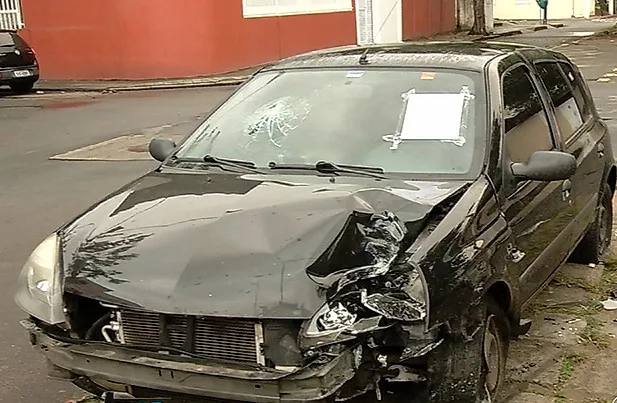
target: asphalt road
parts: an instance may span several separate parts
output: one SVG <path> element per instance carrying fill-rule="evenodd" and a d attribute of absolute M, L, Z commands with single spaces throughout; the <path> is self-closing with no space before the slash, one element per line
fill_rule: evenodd
<path fill-rule="evenodd" d="M 0 230 L 0 359 L 0 402 L 60 402 L 83 395 L 69 384 L 46 379 L 44 360 L 30 347 L 25 333 L 18 323 L 24 316 L 13 302 L 14 287 L 19 270 L 34 247 L 60 225 L 107 194 L 155 166 L 153 162 L 105 162 L 49 161 L 48 157 L 73 149 L 117 137 L 171 124 L 175 134 L 187 133 L 198 124 L 198 119 L 231 91 L 227 88 L 218 88 L 102 95 L 79 94 L 37 95 L 15 98 L 0 94 Z"/>
<path fill-rule="evenodd" d="M 155 166 L 153 162 L 147 160 L 134 162 L 122 161 L 109 162 L 95 161 L 51 161 L 49 157 L 125 135 L 158 134 L 181 135 L 186 134 L 197 125 L 200 118 L 226 95 L 231 92 L 231 88 L 215 88 L 117 94 L 36 94 L 14 98 L 0 91 L 0 227 L 2 233 L 0 243 L 0 402 L 50 402 L 57 403 L 83 396 L 78 390 L 66 383 L 46 379 L 45 363 L 41 355 L 32 351 L 25 333 L 18 323 L 24 316 L 13 302 L 14 286 L 19 270 L 33 248 L 60 225 L 110 192 Z M 573 36 L 567 33 L 591 31 L 583 25 L 556 33 L 552 30 L 509 39 L 517 41 L 530 41 L 547 46 L 557 45 Z M 617 93 L 613 85 L 601 85 L 591 82 L 597 104 L 606 115 L 617 119 L 617 107 L 610 102 L 611 96 Z M 603 29 L 595 24 L 593 30 Z"/>

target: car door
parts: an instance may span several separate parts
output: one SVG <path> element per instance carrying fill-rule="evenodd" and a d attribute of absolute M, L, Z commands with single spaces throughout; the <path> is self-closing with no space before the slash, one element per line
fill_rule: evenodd
<path fill-rule="evenodd" d="M 598 203 L 598 196 L 601 186 L 605 163 L 603 138 L 606 134 L 606 128 L 597 122 L 591 111 L 591 103 L 579 72 L 566 60 L 553 61 L 545 60 L 535 62 L 535 69 L 549 92 L 554 107 L 558 129 L 563 143 L 563 148 L 577 159 L 577 172 L 571 179 L 572 185 L 571 194 L 572 218 L 568 230 L 569 236 L 562 246 L 570 251 L 576 246 L 578 240 L 585 232 L 589 223 L 595 219 L 595 208 Z"/>
<path fill-rule="evenodd" d="M 562 217 L 570 199 L 570 186 L 567 181 L 547 182 L 531 181 L 515 182 L 512 176 L 510 167 L 513 162 L 526 162 L 535 151 L 559 150 L 560 140 L 554 129 L 554 115 L 544 89 L 528 66 L 522 62 L 505 71 L 502 76 L 503 128 L 504 184 L 504 214 L 513 232 L 513 241 L 509 246 L 509 259 L 506 270 L 519 275 L 519 295 L 522 302 L 529 300 L 547 280 L 559 265 L 560 261 L 553 253 L 557 247 L 556 243 L 567 223 Z"/>

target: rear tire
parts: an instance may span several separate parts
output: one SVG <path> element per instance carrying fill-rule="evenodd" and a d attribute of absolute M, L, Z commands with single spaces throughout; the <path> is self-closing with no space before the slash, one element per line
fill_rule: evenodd
<path fill-rule="evenodd" d="M 12 83 L 9 85 L 12 91 L 16 94 L 27 94 L 31 92 L 32 92 L 35 83 L 33 82 L 20 82 L 16 83 Z"/>
<path fill-rule="evenodd" d="M 598 263 L 610 244 L 612 236 L 613 210 L 613 195 L 609 186 L 604 183 L 600 196 L 600 202 L 597 209 L 595 221 L 577 246 L 572 255 L 570 261 L 581 264 Z"/>

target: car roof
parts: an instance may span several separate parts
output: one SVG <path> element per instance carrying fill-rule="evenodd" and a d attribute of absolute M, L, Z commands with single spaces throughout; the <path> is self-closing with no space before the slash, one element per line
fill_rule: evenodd
<path fill-rule="evenodd" d="M 509 54 L 527 48 L 541 49 L 530 45 L 483 41 L 459 41 L 455 42 L 437 41 L 430 41 L 426 42 L 409 42 L 392 44 L 368 45 L 353 45 L 319 50 L 302 54 L 285 59 L 269 67 L 268 70 L 303 68 L 336 67 L 350 67 L 361 68 L 360 57 L 365 54 L 370 66 L 387 67 L 419 67 L 452 68 L 481 71 L 492 59 Z"/>

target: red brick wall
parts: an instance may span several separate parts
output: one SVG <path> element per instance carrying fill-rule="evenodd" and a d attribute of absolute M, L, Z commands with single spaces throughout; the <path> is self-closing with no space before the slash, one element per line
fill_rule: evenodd
<path fill-rule="evenodd" d="M 22 33 L 35 49 L 40 60 L 42 76 L 48 79 L 140 79 L 199 76 L 231 71 L 264 63 L 309 50 L 352 43 L 356 42 L 355 15 L 351 12 L 244 19 L 240 0 L 22 0 L 26 28 Z"/>
<path fill-rule="evenodd" d="M 454 31 L 456 27 L 456 4 L 455 0 L 403 0 L 402 6 L 403 22 L 403 40 L 409 40 L 425 36 L 431 36 L 440 33 Z"/>

